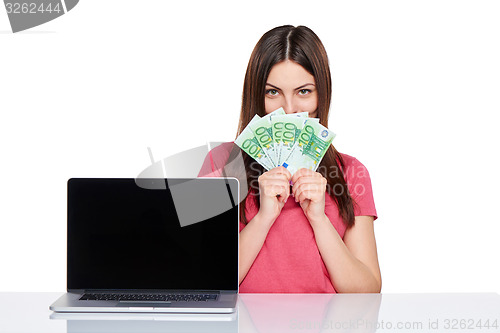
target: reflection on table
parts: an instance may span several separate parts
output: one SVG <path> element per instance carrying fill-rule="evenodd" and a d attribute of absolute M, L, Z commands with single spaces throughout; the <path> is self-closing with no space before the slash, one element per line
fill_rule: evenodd
<path fill-rule="evenodd" d="M 53 313 L 47 308 L 62 293 L 0 293 L 0 332 L 69 332 L 73 333 L 90 332 L 204 332 L 239 333 L 254 332 L 264 333 L 271 332 L 402 332 L 439 332 L 443 331 L 462 332 L 500 332 L 500 295 L 493 293 L 427 294 L 240 294 L 238 304 L 238 312 L 231 315 L 223 314 L 107 314 L 89 314 Z"/>
<path fill-rule="evenodd" d="M 378 294 L 284 294 L 240 294 L 239 303 L 239 324 L 240 332 L 257 332 L 261 333 L 274 332 L 320 332 L 330 329 L 338 332 L 353 331 L 348 322 L 368 322 L 373 323 L 377 321 L 382 295 Z M 375 326 L 361 326 L 357 328 L 359 332 L 376 332 Z"/>

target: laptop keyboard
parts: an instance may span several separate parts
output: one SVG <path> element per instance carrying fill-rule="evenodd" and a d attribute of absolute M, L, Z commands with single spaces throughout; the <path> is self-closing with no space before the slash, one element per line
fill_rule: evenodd
<path fill-rule="evenodd" d="M 81 300 L 103 300 L 126 301 L 137 302 L 144 301 L 148 302 L 155 301 L 161 302 L 176 301 L 195 301 L 199 302 L 214 301 L 218 298 L 216 294 L 137 294 L 101 293 L 84 293 L 80 299 Z"/>

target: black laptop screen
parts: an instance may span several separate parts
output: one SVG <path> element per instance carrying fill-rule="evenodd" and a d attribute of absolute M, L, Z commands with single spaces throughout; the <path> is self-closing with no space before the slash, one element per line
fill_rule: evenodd
<path fill-rule="evenodd" d="M 67 281 L 69 290 L 80 289 L 141 289 L 162 290 L 166 289 L 183 290 L 187 289 L 210 290 L 238 290 L 238 185 L 235 179 L 113 179 L 69 179 L 68 184 L 68 272 Z"/>

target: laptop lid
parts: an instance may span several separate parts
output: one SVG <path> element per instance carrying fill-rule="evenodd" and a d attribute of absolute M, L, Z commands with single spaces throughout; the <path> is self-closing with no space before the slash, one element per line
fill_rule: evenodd
<path fill-rule="evenodd" d="M 235 178 L 132 179 L 74 178 L 68 181 L 68 229 L 67 290 L 133 290 L 148 291 L 166 290 L 191 291 L 195 290 L 212 291 L 238 291 L 238 219 L 239 215 L 238 182 Z"/>

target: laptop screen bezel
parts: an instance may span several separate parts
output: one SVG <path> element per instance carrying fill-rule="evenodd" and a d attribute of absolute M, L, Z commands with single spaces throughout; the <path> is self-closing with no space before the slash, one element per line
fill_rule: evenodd
<path fill-rule="evenodd" d="M 201 290 L 197 288 L 184 288 L 182 289 L 176 288 L 146 288 L 137 289 L 131 288 L 92 288 L 92 286 L 85 287 L 81 285 L 77 285 L 72 281 L 72 277 L 70 271 L 70 256 L 69 252 L 71 247 L 70 223 L 72 223 L 70 216 L 70 200 L 69 196 L 71 192 L 70 188 L 74 182 L 103 182 L 108 183 L 116 180 L 137 181 L 137 179 L 131 178 L 70 178 L 67 183 L 68 194 L 67 221 L 68 225 L 67 232 L 67 291 L 72 292 L 78 291 L 77 292 L 89 290 L 96 291 L 118 291 L 137 292 L 141 291 L 154 292 L 186 291 Z M 235 187 L 239 190 L 231 194 L 236 197 L 235 201 L 237 213 L 234 214 L 236 219 L 234 229 L 235 244 L 234 249 L 237 252 L 235 265 L 234 288 L 214 289 L 203 289 L 203 291 L 217 291 L 238 292 L 239 286 L 239 228 L 239 223 L 240 209 L 239 205 L 240 201 L 239 192 L 240 187 L 238 179 L 231 177 L 210 177 L 206 178 L 192 178 L 198 181 L 205 179 L 208 181 L 212 181 L 215 179 L 226 182 L 232 183 L 231 188 Z M 170 181 L 189 180 L 188 178 L 151 178 L 150 180 L 167 183 Z"/>

